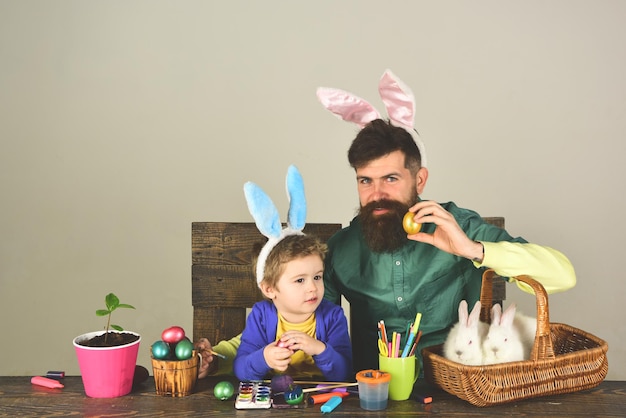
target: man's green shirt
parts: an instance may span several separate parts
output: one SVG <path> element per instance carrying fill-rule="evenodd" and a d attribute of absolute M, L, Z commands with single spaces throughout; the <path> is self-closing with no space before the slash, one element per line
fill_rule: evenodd
<path fill-rule="evenodd" d="M 355 217 L 349 226 L 336 233 L 328 242 L 329 249 L 325 265 L 325 298 L 339 304 L 342 294 L 350 304 L 351 332 L 355 371 L 378 368 L 377 321 L 384 320 L 388 335 L 395 331 L 406 337 L 407 325 L 414 321 L 417 311 L 422 313 L 420 328 L 423 334 L 416 351 L 421 363 L 421 348 L 441 343 L 445 340 L 451 325 L 458 321 L 458 306 L 460 301 L 466 299 L 470 307 L 479 299 L 483 268 L 476 268 L 472 261 L 444 252 L 429 244 L 408 240 L 404 246 L 392 253 L 373 253 L 364 241 L 360 221 Z M 504 230 L 487 223 L 475 212 L 457 207 L 454 203 L 450 202 L 441 205 L 453 215 L 463 231 L 471 240 L 492 242 L 505 241 L 525 243 L 525 239 L 512 237 Z M 425 224 L 422 231 L 430 233 L 434 232 L 435 224 Z"/>

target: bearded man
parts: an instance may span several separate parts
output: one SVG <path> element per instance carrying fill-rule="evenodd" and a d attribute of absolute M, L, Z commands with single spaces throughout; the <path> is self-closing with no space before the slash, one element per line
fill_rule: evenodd
<path fill-rule="evenodd" d="M 407 326 L 414 320 L 418 312 L 422 313 L 420 328 L 423 334 L 415 353 L 421 359 L 421 348 L 442 343 L 453 324 L 458 321 L 458 307 L 461 300 L 466 300 L 471 307 L 479 299 L 483 270 L 492 268 L 503 277 L 530 275 L 542 284 L 549 293 L 565 290 L 575 286 L 576 278 L 572 264 L 562 253 L 547 247 L 529 243 L 521 237 L 514 238 L 505 230 L 485 222 L 477 212 L 457 207 L 453 202 L 439 203 L 421 199 L 428 177 L 428 169 L 422 166 L 420 151 L 411 134 L 405 129 L 382 119 L 375 119 L 359 131 L 348 152 L 349 164 L 355 169 L 360 207 L 359 213 L 348 226 L 335 234 L 329 241 L 324 274 L 325 298 L 340 304 L 342 294 L 350 304 L 352 348 L 355 371 L 378 368 L 378 322 L 383 319 L 389 336 L 394 331 L 406 335 Z M 402 220 L 407 210 L 415 213 L 414 220 L 423 226 L 418 233 L 408 236 L 402 227 Z M 521 289 L 532 292 L 524 283 L 516 282 Z"/>

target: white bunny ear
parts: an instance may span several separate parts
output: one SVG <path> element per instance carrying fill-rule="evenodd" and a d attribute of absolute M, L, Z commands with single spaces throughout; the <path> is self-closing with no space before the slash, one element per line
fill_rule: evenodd
<path fill-rule="evenodd" d="M 300 231 L 304 228 L 306 221 L 306 216 L 307 212 L 306 201 L 304 190 L 304 183 L 301 175 L 297 168 L 293 165 L 288 168 L 286 181 L 287 191 L 290 204 L 288 214 L 288 226 L 296 231 Z"/>
<path fill-rule="evenodd" d="M 258 186 L 251 182 L 244 183 L 244 192 L 249 210 L 255 221 L 257 227 L 262 234 L 269 238 L 276 238 L 280 236 L 281 232 L 281 224 L 277 208 L 267 194 Z"/>
<path fill-rule="evenodd" d="M 479 321 L 480 314 L 481 308 L 481 304 L 480 300 L 475 303 L 475 304 L 470 314 L 469 313 L 468 325 L 473 325 L 478 323 Z"/>
<path fill-rule="evenodd" d="M 317 90 L 317 97 L 324 107 L 341 119 L 357 124 L 361 128 L 373 120 L 380 118 L 380 114 L 373 106 L 363 99 L 351 93 L 339 89 L 320 87 Z"/>
<path fill-rule="evenodd" d="M 409 129 L 414 129 L 415 113 L 415 99 L 411 89 L 388 69 L 387 69 L 379 81 L 379 93 L 386 107 L 390 120 L 396 124 Z"/>
<path fill-rule="evenodd" d="M 467 325 L 468 319 L 468 305 L 466 301 L 467 300 L 461 300 L 459 304 L 458 309 L 459 322 L 464 325 Z"/>
<path fill-rule="evenodd" d="M 513 303 L 506 308 L 502 314 L 501 318 L 500 325 L 505 326 L 512 326 L 515 315 L 516 309 L 516 305 Z"/>
<path fill-rule="evenodd" d="M 492 306 L 491 313 L 492 317 L 491 318 L 491 323 L 499 325 L 501 320 L 501 308 L 500 304 L 497 303 Z"/>

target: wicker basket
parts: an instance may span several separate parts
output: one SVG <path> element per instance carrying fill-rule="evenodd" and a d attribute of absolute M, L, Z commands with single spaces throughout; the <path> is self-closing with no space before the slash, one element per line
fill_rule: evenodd
<path fill-rule="evenodd" d="M 530 285 L 535 292 L 537 307 L 537 332 L 531 355 L 529 360 L 481 366 L 467 366 L 444 358 L 442 354 L 443 344 L 423 349 L 424 373 L 426 379 L 452 394 L 477 406 L 490 406 L 535 397 L 574 392 L 594 387 L 603 381 L 608 372 L 607 345 L 605 341 L 586 332 L 564 324 L 550 323 L 547 294 L 542 285 L 528 276 L 519 276 L 514 278 Z M 492 286 L 494 278 L 499 278 L 493 270 L 487 270 L 483 275 L 483 281 L 481 291 L 481 321 L 490 322 L 490 308 L 492 304 Z"/>

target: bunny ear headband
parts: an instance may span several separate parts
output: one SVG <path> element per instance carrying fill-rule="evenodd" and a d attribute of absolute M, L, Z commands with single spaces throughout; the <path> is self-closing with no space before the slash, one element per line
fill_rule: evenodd
<path fill-rule="evenodd" d="M 289 206 L 287 227 L 283 230 L 277 208 L 267 194 L 258 186 L 251 182 L 244 183 L 244 192 L 249 210 L 255 221 L 257 227 L 262 234 L 268 238 L 267 242 L 259 253 L 256 269 L 257 284 L 259 285 L 263 279 L 266 260 L 271 251 L 281 240 L 290 235 L 301 235 L 306 221 L 306 203 L 303 180 L 297 168 L 292 165 L 287 169 L 286 184 L 289 201 Z"/>
<path fill-rule="evenodd" d="M 415 100 L 411 89 L 407 86 L 389 70 L 386 70 L 379 82 L 379 93 L 386 108 L 390 120 L 393 125 L 403 128 L 410 133 L 417 145 L 421 155 L 422 165 L 425 168 L 427 163 L 425 147 L 414 127 L 415 105 Z M 317 96 L 322 105 L 341 119 L 357 124 L 361 129 L 373 120 L 381 118 L 380 114 L 373 106 L 363 99 L 351 93 L 339 89 L 320 87 L 317 91 Z"/>

